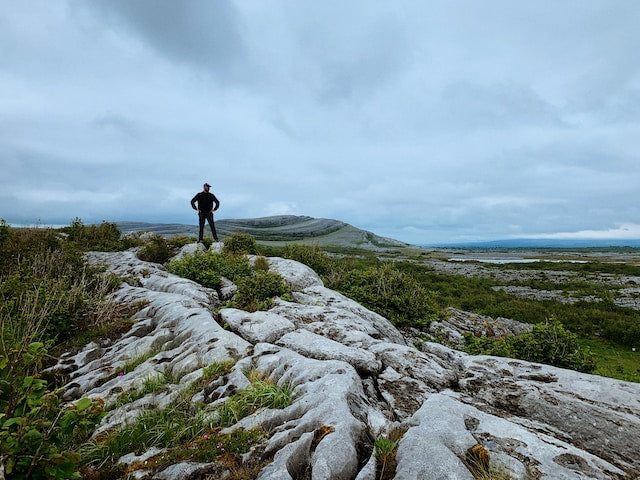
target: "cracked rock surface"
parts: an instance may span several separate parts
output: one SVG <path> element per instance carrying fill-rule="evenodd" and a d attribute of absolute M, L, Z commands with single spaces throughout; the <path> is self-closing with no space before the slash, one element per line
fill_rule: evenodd
<path fill-rule="evenodd" d="M 480 443 L 490 454 L 490 464 L 500 468 L 513 478 L 616 479 L 640 478 L 640 385 L 512 359 L 469 355 L 428 341 L 416 350 L 390 322 L 338 293 L 324 287 L 319 277 L 306 266 L 290 260 L 269 258 L 270 269 L 281 274 L 293 290 L 293 302 L 277 299 L 269 311 L 251 313 L 227 307 L 217 311 L 221 304 L 216 292 L 166 272 L 161 265 L 140 261 L 133 251 L 88 254 L 91 263 L 103 263 L 118 276 L 138 278 L 137 287 L 125 283 L 113 294 L 116 302 L 140 306 L 132 329 L 108 347 L 90 343 L 78 354 L 63 356 L 55 368 L 70 375 L 64 393 L 68 402 L 86 395 L 112 404 L 120 393 L 137 389 L 151 376 L 169 374 L 179 380 L 168 388 L 112 410 L 103 420 L 96 433 L 114 429 L 151 408 L 163 408 L 211 363 L 235 360 L 233 371 L 216 384 L 215 396 L 201 390 L 193 400 L 216 403 L 249 384 L 243 373 L 251 366 L 276 383 L 292 388 L 292 402 L 284 409 L 262 409 L 226 429 L 262 427 L 269 436 L 262 447 L 246 454 L 247 459 L 256 454 L 271 460 L 259 473 L 259 480 L 311 479 L 316 480 L 361 480 L 378 478 L 373 443 L 378 436 L 401 431 L 396 454 L 396 480 L 473 479 L 466 462 L 469 449 Z M 159 470 L 136 471 L 136 479 L 206 478 L 214 466 L 184 462 Z M 125 363 L 146 353 L 148 357 L 128 373 L 118 375 Z"/>

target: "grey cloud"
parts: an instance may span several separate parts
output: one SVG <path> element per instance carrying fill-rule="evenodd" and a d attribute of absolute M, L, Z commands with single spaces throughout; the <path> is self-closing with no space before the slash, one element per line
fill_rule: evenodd
<path fill-rule="evenodd" d="M 445 118 L 448 124 L 455 125 L 459 128 L 499 128 L 538 124 L 561 126 L 562 122 L 558 110 L 540 97 L 532 88 L 516 84 L 492 84 L 487 86 L 467 81 L 459 81 L 449 85 L 443 90 L 441 100 Z"/>
<path fill-rule="evenodd" d="M 240 20 L 233 3 L 229 0 L 183 0 L 179 1 L 163 0 L 96 0 L 90 4 L 101 14 L 112 21 L 116 28 L 125 28 L 130 32 L 138 36 L 158 52 L 173 61 L 206 69 L 219 79 L 238 80 L 242 74 L 243 63 L 246 55 L 245 46 L 242 38 Z"/>
<path fill-rule="evenodd" d="M 142 132 L 140 126 L 134 121 L 122 115 L 111 113 L 106 113 L 97 117 L 90 122 L 90 124 L 100 129 L 105 129 L 114 131 L 135 138 L 140 136 Z"/>

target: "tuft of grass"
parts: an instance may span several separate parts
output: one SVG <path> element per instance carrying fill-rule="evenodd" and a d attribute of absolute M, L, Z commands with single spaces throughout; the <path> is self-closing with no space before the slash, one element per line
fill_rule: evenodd
<path fill-rule="evenodd" d="M 130 392 L 125 392 L 119 395 L 115 402 L 111 405 L 107 405 L 106 410 L 112 410 L 126 404 L 131 403 L 147 395 L 158 391 L 169 384 L 169 380 L 165 375 L 161 374 L 154 377 L 148 377 L 141 388 Z"/>
<path fill-rule="evenodd" d="M 269 263 L 266 257 L 262 256 L 257 256 L 254 263 L 254 268 L 255 270 L 268 271 L 269 269 Z"/>
<path fill-rule="evenodd" d="M 291 389 L 287 386 L 279 386 L 266 380 L 255 380 L 247 388 L 231 396 L 217 409 L 220 419 L 219 421 L 222 426 L 229 426 L 254 413 L 263 408 L 280 409 L 284 408 L 290 404 L 291 400 Z"/>
<path fill-rule="evenodd" d="M 125 374 L 133 371 L 140 365 L 160 352 L 160 350 L 149 350 L 137 356 L 127 360 L 123 366 L 121 370 Z"/>
<path fill-rule="evenodd" d="M 511 476 L 504 465 L 495 465 L 490 462 L 490 453 L 485 447 L 479 444 L 477 444 L 467 450 L 464 462 L 475 480 L 510 480 Z"/>

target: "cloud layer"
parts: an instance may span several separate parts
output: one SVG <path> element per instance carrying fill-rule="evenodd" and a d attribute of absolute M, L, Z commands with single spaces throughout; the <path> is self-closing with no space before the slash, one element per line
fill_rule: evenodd
<path fill-rule="evenodd" d="M 586 235 L 638 236 L 640 180 L 640 29 L 640 7 L 635 2 L 580 0 L 558 3 L 491 1 L 314 2 L 98 0 L 92 2 L 31 0 L 18 3 L 0 0 L 0 165 L 0 217 L 15 223 L 66 223 L 79 216 L 86 222 L 125 220 L 193 223 L 189 200 L 207 180 L 221 201 L 220 218 L 242 218 L 278 214 L 297 214 L 339 219 L 393 238 L 421 244 L 529 236 Z"/>

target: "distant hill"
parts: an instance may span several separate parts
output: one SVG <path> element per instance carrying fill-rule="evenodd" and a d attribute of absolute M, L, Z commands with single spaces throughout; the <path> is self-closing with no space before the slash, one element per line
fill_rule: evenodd
<path fill-rule="evenodd" d="M 274 244 L 300 243 L 363 248 L 367 249 L 385 251 L 408 246 L 404 243 L 390 238 L 382 237 L 337 220 L 327 219 L 320 219 L 307 216 L 282 215 L 247 219 L 222 219 L 215 222 L 217 232 L 221 239 L 236 232 L 243 232 L 252 235 L 259 243 Z M 145 222 L 116 222 L 122 233 L 143 232 L 153 232 L 164 236 L 183 235 L 198 237 L 198 225 L 143 223 Z M 205 237 L 210 234 L 209 228 L 206 224 Z"/>
<path fill-rule="evenodd" d="M 543 248 L 556 249 L 579 248 L 601 248 L 614 247 L 618 248 L 623 247 L 640 248 L 640 239 L 547 239 L 524 238 L 520 239 L 511 239 L 477 242 L 456 243 L 433 245 L 439 247 L 472 248 L 505 248 L 509 249 L 522 248 Z"/>

